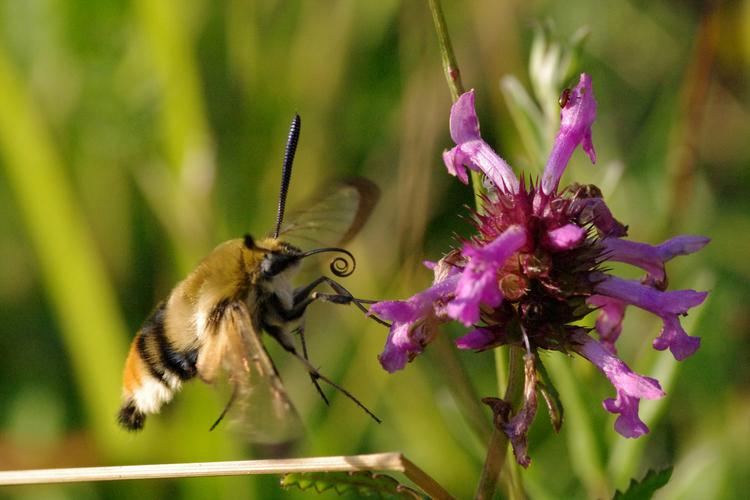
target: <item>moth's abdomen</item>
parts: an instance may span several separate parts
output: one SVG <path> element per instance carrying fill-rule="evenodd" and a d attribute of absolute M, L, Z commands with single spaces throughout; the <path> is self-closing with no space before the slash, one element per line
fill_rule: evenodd
<path fill-rule="evenodd" d="M 166 334 L 164 321 L 165 307 L 162 303 L 143 326 L 131 345 L 123 375 L 123 402 L 118 415 L 118 423 L 129 430 L 140 430 L 143 426 L 147 414 L 158 412 L 163 404 L 171 400 L 175 392 L 180 389 L 182 381 L 194 377 L 196 373 L 197 349 L 182 350 L 176 349 Z"/>

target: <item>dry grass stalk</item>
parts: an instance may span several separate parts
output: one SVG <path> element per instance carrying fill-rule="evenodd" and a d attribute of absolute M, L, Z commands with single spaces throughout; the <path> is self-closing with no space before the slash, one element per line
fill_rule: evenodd
<path fill-rule="evenodd" d="M 181 478 L 193 477 L 314 472 L 355 471 L 386 471 L 401 472 L 432 498 L 439 499 L 454 498 L 432 478 L 400 453 L 391 452 L 365 455 L 234 461 L 96 467 L 24 470 L 0 472 L 0 485 L 17 485 L 145 479 Z"/>

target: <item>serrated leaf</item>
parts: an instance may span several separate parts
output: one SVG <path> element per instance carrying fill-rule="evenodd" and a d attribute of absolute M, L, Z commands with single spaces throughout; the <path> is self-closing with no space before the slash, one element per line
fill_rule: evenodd
<path fill-rule="evenodd" d="M 624 494 L 618 490 L 612 500 L 646 500 L 651 499 L 655 491 L 667 484 L 673 471 L 673 467 L 659 471 L 650 470 L 640 482 L 632 479 L 628 488 Z"/>
<path fill-rule="evenodd" d="M 366 471 L 356 472 L 321 472 L 291 473 L 283 475 L 280 484 L 285 489 L 296 487 L 303 491 L 312 489 L 319 493 L 332 490 L 341 495 L 348 493 L 354 494 L 358 497 L 367 497 L 383 499 L 422 499 L 426 498 L 415 490 L 400 483 L 395 479 L 387 475 Z"/>

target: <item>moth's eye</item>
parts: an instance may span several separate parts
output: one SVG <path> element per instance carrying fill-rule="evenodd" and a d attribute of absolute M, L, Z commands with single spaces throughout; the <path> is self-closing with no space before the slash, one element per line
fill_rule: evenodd
<path fill-rule="evenodd" d="M 291 264 L 289 257 L 282 253 L 273 252 L 266 255 L 260 265 L 262 273 L 268 277 L 273 277 L 284 271 Z"/>
<path fill-rule="evenodd" d="M 261 271 L 262 273 L 267 275 L 272 274 L 273 269 L 273 265 L 272 254 L 267 254 L 263 259 L 260 265 Z"/>

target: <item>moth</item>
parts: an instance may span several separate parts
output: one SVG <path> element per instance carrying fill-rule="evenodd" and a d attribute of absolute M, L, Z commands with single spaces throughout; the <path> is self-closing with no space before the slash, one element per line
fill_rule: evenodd
<path fill-rule="evenodd" d="M 367 220 L 379 196 L 379 189 L 371 182 L 360 178 L 344 183 L 325 197 L 314 203 L 293 222 L 282 227 L 293 160 L 302 122 L 297 114 L 292 122 L 285 152 L 275 231 L 268 237 L 256 240 L 249 235 L 221 243 L 158 305 L 139 330 L 131 345 L 124 369 L 122 402 L 117 419 L 124 429 L 135 431 L 143 428 L 147 415 L 159 412 L 163 405 L 171 400 L 183 383 L 196 377 L 211 385 L 225 374 L 232 392 L 229 402 L 211 429 L 215 427 L 230 409 L 249 431 L 249 439 L 259 438 L 268 441 L 283 440 L 291 431 L 283 426 L 295 427 L 297 416 L 272 361 L 261 340 L 261 332 L 265 332 L 304 364 L 319 394 L 328 402 L 318 382 L 324 381 L 342 392 L 378 422 L 378 418 L 347 391 L 323 375 L 309 362 L 304 338 L 303 317 L 308 306 L 316 301 L 355 305 L 366 312 L 366 301 L 353 297 L 336 279 L 323 275 L 304 286 L 294 287 L 294 279 L 304 258 L 324 252 L 340 253 L 330 264 L 330 271 L 338 277 L 349 276 L 356 265 L 353 255 L 345 249 L 334 246 L 316 248 L 305 252 L 280 237 L 293 235 L 341 245 L 352 238 Z M 326 284 L 333 293 L 315 291 Z M 301 341 L 301 349 L 296 346 L 298 337 Z"/>

